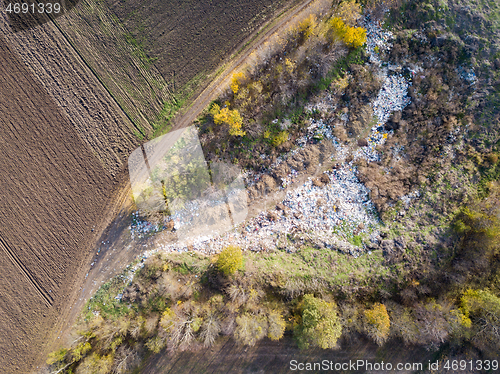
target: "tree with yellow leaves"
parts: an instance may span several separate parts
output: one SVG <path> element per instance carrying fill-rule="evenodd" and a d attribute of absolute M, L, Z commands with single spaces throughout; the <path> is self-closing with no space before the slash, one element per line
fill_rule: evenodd
<path fill-rule="evenodd" d="M 313 33 L 317 25 L 317 21 L 316 16 L 317 15 L 311 14 L 309 16 L 299 23 L 298 28 L 299 33 L 303 36 L 304 40 L 309 38 Z"/>
<path fill-rule="evenodd" d="M 286 71 L 290 74 L 292 74 L 294 72 L 295 68 L 295 64 L 288 58 L 286 58 L 285 61 L 285 65 Z"/>
<path fill-rule="evenodd" d="M 342 39 L 345 33 L 348 26 L 344 23 L 340 17 L 334 17 L 328 21 L 328 24 L 333 33 L 334 38 L 338 39 Z"/>
<path fill-rule="evenodd" d="M 242 129 L 243 120 L 238 110 L 237 109 L 231 110 L 229 109 L 228 104 L 222 110 L 218 104 L 213 104 L 210 110 L 210 113 L 213 117 L 215 125 L 223 124 L 227 124 L 229 127 L 229 134 L 233 136 L 244 136 L 246 133 Z"/>
<path fill-rule="evenodd" d="M 366 41 L 366 29 L 359 27 L 352 27 L 346 24 L 340 17 L 335 17 L 329 21 L 329 27 L 333 30 L 333 34 L 335 39 L 342 39 L 348 47 L 357 48 L 364 44 Z"/>
<path fill-rule="evenodd" d="M 389 336 L 390 326 L 390 319 L 385 305 L 380 303 L 375 303 L 371 309 L 365 310 L 366 331 L 369 336 L 374 339 L 377 344 L 381 345 L 387 340 Z"/>
<path fill-rule="evenodd" d="M 343 40 L 346 45 L 353 48 L 357 48 L 363 45 L 366 41 L 366 29 L 359 27 L 352 27 L 348 26 L 346 31 L 343 37 Z"/>
<path fill-rule="evenodd" d="M 285 330 L 286 324 L 284 319 L 282 315 L 279 311 L 275 310 L 271 310 L 268 315 L 268 338 L 275 341 L 280 340 L 283 336 Z"/>
<path fill-rule="evenodd" d="M 230 86 L 234 94 L 237 94 L 239 90 L 240 86 L 244 81 L 246 78 L 245 74 L 243 72 L 239 72 L 235 74 L 234 74 L 232 78 Z"/>

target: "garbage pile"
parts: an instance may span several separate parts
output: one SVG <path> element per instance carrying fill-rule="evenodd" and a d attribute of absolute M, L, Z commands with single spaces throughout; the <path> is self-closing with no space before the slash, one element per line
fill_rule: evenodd
<path fill-rule="evenodd" d="M 385 124 L 388 120 L 391 114 L 396 111 L 402 111 L 410 102 L 409 96 L 407 96 L 409 84 L 405 78 L 401 74 L 395 75 L 387 76 L 379 93 L 377 98 L 372 104 L 374 115 L 377 117 L 380 124 Z M 376 130 L 375 126 L 372 130 Z"/>
<path fill-rule="evenodd" d="M 374 205 L 369 199 L 368 190 L 357 178 L 355 168 L 348 164 L 343 164 L 333 171 L 327 172 L 319 179 L 310 179 L 302 185 L 295 189 L 288 192 L 285 198 L 275 209 L 261 213 L 256 217 L 249 220 L 244 226 L 220 236 L 208 237 L 196 237 L 189 241 L 168 245 L 163 245 L 161 249 L 168 251 L 180 251 L 195 250 L 208 254 L 217 253 L 229 244 L 240 246 L 243 250 L 263 251 L 282 246 L 290 251 L 290 242 L 284 245 L 282 237 L 289 238 L 296 234 L 306 234 L 306 239 L 310 242 L 319 242 L 321 246 L 340 248 L 351 254 L 356 255 L 363 251 L 362 247 L 353 245 L 348 242 L 355 235 L 367 235 L 376 229 L 379 223 Z"/>
<path fill-rule="evenodd" d="M 140 212 L 138 211 L 133 213 L 132 214 L 132 222 L 130 226 L 129 225 L 129 230 L 131 234 L 132 239 L 138 238 L 142 238 L 151 234 L 157 233 L 163 230 L 164 226 L 147 221 L 140 218 Z"/>
<path fill-rule="evenodd" d="M 366 50 L 370 58 L 370 62 L 378 66 L 382 66 L 382 62 L 380 58 L 380 53 L 384 51 L 389 51 L 393 46 L 391 42 L 393 38 L 393 34 L 391 32 L 383 30 L 380 23 L 371 20 L 369 16 L 368 16 L 363 19 L 362 25 L 367 31 L 367 35 Z"/>
<path fill-rule="evenodd" d="M 403 196 L 402 195 L 401 200 L 404 204 L 406 209 L 408 209 L 412 200 L 419 198 L 421 196 L 419 191 L 417 190 L 415 190 Z"/>
<path fill-rule="evenodd" d="M 161 245 L 149 254 L 159 251 L 182 251 L 194 250 L 209 254 L 217 253 L 229 245 L 239 245 L 243 250 L 262 251 L 278 248 L 293 252 L 295 241 L 306 240 L 317 245 L 331 248 L 356 256 L 367 250 L 366 243 L 379 241 L 379 221 L 375 207 L 369 198 L 369 190 L 359 181 L 353 161 L 361 157 L 370 162 L 379 160 L 380 156 L 376 150 L 376 146 L 384 143 L 393 130 L 387 131 L 384 126 L 393 112 L 402 110 L 411 101 L 406 94 L 410 83 L 401 74 L 389 75 L 387 66 L 379 69 L 385 82 L 372 105 L 374 113 L 378 120 L 367 139 L 367 145 L 354 150 L 343 144 L 333 135 L 332 126 L 320 120 L 310 119 L 310 124 L 306 135 L 296 141 L 297 148 L 280 157 L 264 172 L 245 171 L 244 177 L 246 185 L 250 186 L 259 181 L 262 176 L 278 166 L 309 143 L 318 139 L 322 141 L 331 141 L 335 149 L 334 155 L 337 165 L 335 169 L 325 172 L 321 178 L 310 179 L 300 186 L 287 192 L 285 199 L 272 210 L 263 212 L 223 235 L 213 235 L 197 236 L 175 244 Z M 364 25 L 367 29 L 367 48 L 371 62 L 381 67 L 382 63 L 377 52 L 390 49 L 392 36 L 391 32 L 386 32 L 375 22 L 365 19 Z M 281 188 L 288 188 L 298 175 L 294 169 L 282 180 Z M 404 203 L 419 196 L 416 192 L 405 197 Z M 136 225 L 140 232 L 155 229 Z M 346 162 L 349 155 L 353 155 L 352 161 Z M 360 245 L 359 240 L 362 236 L 364 244 Z M 342 120 L 347 120 L 347 113 Z M 397 149 L 401 154 L 404 149 Z"/>

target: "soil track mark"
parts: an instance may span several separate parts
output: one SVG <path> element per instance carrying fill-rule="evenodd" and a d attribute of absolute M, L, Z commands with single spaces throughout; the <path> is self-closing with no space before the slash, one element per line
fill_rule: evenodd
<path fill-rule="evenodd" d="M 108 88 L 102 80 L 102 79 L 92 67 L 70 39 L 67 34 L 63 31 L 56 21 L 54 17 L 49 16 L 51 22 L 57 29 L 60 33 L 64 40 L 71 46 L 73 50 L 93 75 L 99 82 L 104 90 L 106 90 L 115 103 L 122 111 L 125 115 L 135 127 L 139 131 L 141 131 L 141 128 L 137 126 L 137 125 L 124 108 Z"/>
<path fill-rule="evenodd" d="M 45 303 L 48 307 L 52 306 L 53 302 L 53 298 L 43 289 L 33 277 L 29 271 L 17 257 L 10 247 L 4 240 L 0 235 L 0 246 L 12 262 L 19 270 L 25 277 Z"/>
<path fill-rule="evenodd" d="M 113 99 L 126 114 L 136 128 L 136 135 L 140 138 L 149 136 L 153 131 L 160 114 L 165 105 L 172 102 L 173 94 L 170 87 L 157 70 L 152 61 L 144 52 L 138 43 L 104 2 L 95 0 L 81 0 L 74 9 L 63 16 L 52 20 L 54 26 L 58 28 L 60 34 L 74 49 L 82 60 L 111 95 Z"/>

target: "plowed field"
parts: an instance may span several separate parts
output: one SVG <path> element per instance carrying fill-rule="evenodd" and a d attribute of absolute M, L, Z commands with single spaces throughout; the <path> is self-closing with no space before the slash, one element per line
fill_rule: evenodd
<path fill-rule="evenodd" d="M 44 88 L 14 53 L 4 37 L 0 36 L 0 230 L 0 344 L 2 351 L 0 358 L 1 373 L 28 372 L 46 339 L 51 338 L 53 333 L 52 328 L 74 286 L 76 275 L 88 255 L 85 250 L 96 239 L 90 229 L 100 221 L 108 200 L 112 185 L 111 179 L 99 160 L 81 139 L 73 126 Z"/>
<path fill-rule="evenodd" d="M 207 1 L 165 0 L 139 1 L 104 0 L 115 13 L 138 43 L 142 45 L 147 55 L 158 59 L 154 64 L 166 80 L 175 84 L 174 90 L 180 88 L 200 73 L 210 73 L 233 52 L 234 48 L 274 15 L 277 10 L 299 1 L 294 0 L 217 0 Z"/>
<path fill-rule="evenodd" d="M 65 39 L 58 29 L 51 22 L 37 27 L 13 33 L 10 29 L 5 13 L 0 13 L 0 34 L 4 35 L 12 50 L 40 83 L 66 116 L 86 145 L 91 148 L 107 171 L 116 177 L 126 161 L 129 153 L 137 147 L 138 141 L 134 134 L 135 128 L 89 68 L 85 64 L 76 51 Z"/>

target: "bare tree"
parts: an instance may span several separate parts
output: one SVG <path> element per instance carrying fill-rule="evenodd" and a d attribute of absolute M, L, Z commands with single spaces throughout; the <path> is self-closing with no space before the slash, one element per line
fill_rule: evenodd
<path fill-rule="evenodd" d="M 202 340 L 205 347 L 212 346 L 217 338 L 221 331 L 221 325 L 219 317 L 214 312 L 209 312 L 205 319 L 201 328 L 200 336 Z"/>
<path fill-rule="evenodd" d="M 138 354 L 136 350 L 129 346 L 123 345 L 118 348 L 116 353 L 114 357 L 114 361 L 112 374 L 122 374 L 126 373 L 130 371 L 134 368 L 140 363 L 140 359 Z"/>

